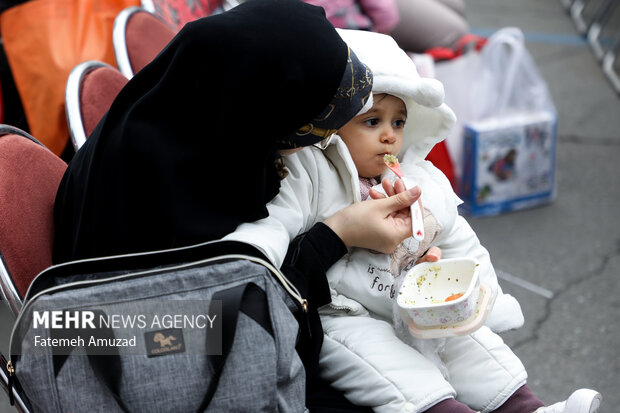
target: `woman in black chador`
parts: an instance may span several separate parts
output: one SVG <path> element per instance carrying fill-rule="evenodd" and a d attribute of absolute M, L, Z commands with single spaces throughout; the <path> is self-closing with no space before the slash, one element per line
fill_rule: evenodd
<path fill-rule="evenodd" d="M 152 63 L 135 75 L 118 95 L 110 109 L 70 163 L 60 185 L 55 203 L 55 227 L 54 262 L 179 247 L 219 239 L 235 230 L 239 224 L 267 217 L 266 205 L 278 192 L 281 178 L 286 174 L 280 154 L 322 141 L 359 112 L 368 101 L 373 78 L 325 18 L 322 9 L 294 0 L 252 0 L 224 13 L 197 20 L 186 25 Z M 309 331 L 303 325 L 298 350 L 307 371 L 307 406 L 313 411 L 360 411 L 319 379 L 317 358 L 323 335 L 316 308 L 329 302 L 330 296 L 325 271 L 353 245 L 388 252 L 412 232 L 406 208 L 420 196 L 417 190 L 403 191 L 389 198 L 357 204 L 340 211 L 293 241 L 283 271 L 309 301 Z"/>

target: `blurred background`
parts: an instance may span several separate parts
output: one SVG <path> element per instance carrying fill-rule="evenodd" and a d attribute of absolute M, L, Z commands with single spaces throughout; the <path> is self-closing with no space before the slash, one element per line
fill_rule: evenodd
<path fill-rule="evenodd" d="M 523 31 L 527 47 L 549 89 L 558 113 L 558 119 L 555 175 L 557 196 L 549 205 L 487 217 L 467 218 L 490 253 L 504 291 L 513 295 L 520 301 L 525 315 L 525 326 L 502 336 L 523 361 L 529 373 L 529 385 L 544 402 L 549 404 L 565 399 L 575 388 L 586 387 L 597 389 L 603 396 L 602 412 L 616 412 L 620 403 L 620 393 L 616 389 L 620 373 L 620 220 L 618 216 L 620 197 L 620 97 L 604 74 L 594 52 L 565 7 L 573 1 L 549 0 L 465 0 L 467 21 L 472 33 L 486 37 L 503 27 L 518 27 Z M 13 318 L 4 306 L 0 306 L 0 349 L 5 355 Z M 0 413 L 12 412 L 6 394 L 0 390 Z M 620 32 L 620 12 L 610 15 L 609 26 Z"/>
<path fill-rule="evenodd" d="M 615 385 L 620 377 L 620 235 L 620 220 L 616 213 L 620 197 L 620 99 L 605 76 L 591 48 L 559 0 L 466 0 L 468 21 L 473 31 L 485 36 L 502 27 L 515 25 L 524 31 L 527 46 L 549 88 L 558 112 L 558 134 L 556 168 L 557 199 L 550 205 L 493 217 L 468 219 L 482 242 L 488 249 L 504 290 L 518 298 L 525 313 L 525 327 L 502 335 L 527 367 L 531 389 L 546 403 L 564 400 L 572 390 L 582 387 L 596 388 L 603 396 L 602 413 L 620 411 L 620 395 Z M 616 32 L 620 30 L 620 18 L 616 12 L 612 17 Z"/>

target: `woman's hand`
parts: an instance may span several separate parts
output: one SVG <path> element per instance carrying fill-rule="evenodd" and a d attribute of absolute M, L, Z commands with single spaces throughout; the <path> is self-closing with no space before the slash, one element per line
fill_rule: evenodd
<path fill-rule="evenodd" d="M 405 189 L 404 183 L 399 179 L 392 184 L 388 178 L 384 178 L 382 181 L 382 186 L 384 190 L 388 196 L 392 196 L 399 193 L 403 192 Z M 442 252 L 439 247 L 433 246 L 427 250 L 425 254 L 416 261 L 416 265 L 423 262 L 437 262 L 442 256 Z M 381 199 L 385 198 L 385 195 L 372 189 L 370 191 L 370 196 L 374 199 Z M 420 204 L 421 206 L 421 200 L 419 200 Z"/>
<path fill-rule="evenodd" d="M 410 206 L 419 199 L 421 192 L 418 186 L 405 191 L 403 183 L 397 181 L 394 187 L 389 183 L 390 190 L 385 192 L 391 195 L 386 198 L 366 201 L 353 204 L 339 211 L 327 219 L 324 223 L 330 227 L 342 240 L 349 247 L 358 247 L 370 249 L 385 253 L 392 253 L 400 242 L 412 235 L 411 224 Z"/>

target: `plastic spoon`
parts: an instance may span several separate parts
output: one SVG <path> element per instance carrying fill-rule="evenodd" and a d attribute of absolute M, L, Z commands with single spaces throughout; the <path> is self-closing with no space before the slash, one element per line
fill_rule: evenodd
<path fill-rule="evenodd" d="M 419 241 L 422 241 L 424 237 L 424 233 L 423 214 L 421 210 L 419 201 L 415 201 L 411 206 L 412 230 L 413 238 Z M 388 155 L 384 155 L 384 161 L 388 168 L 398 176 L 403 182 L 407 190 L 410 189 L 412 186 L 403 175 L 400 166 L 399 162 L 396 156 L 387 154 Z"/>

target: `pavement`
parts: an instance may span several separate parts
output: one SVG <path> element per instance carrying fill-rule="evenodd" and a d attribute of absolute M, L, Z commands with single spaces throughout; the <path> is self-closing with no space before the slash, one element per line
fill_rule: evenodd
<path fill-rule="evenodd" d="M 620 393 L 616 390 L 620 372 L 620 268 L 620 221 L 616 212 L 620 197 L 620 96 L 612 89 L 591 49 L 559 2 L 552 0 L 466 0 L 468 17 L 473 32 L 486 35 L 501 27 L 516 26 L 524 32 L 527 46 L 549 88 L 558 112 L 558 139 L 556 165 L 557 198 L 548 206 L 491 217 L 468 219 L 481 241 L 488 249 L 504 290 L 518 299 L 525 313 L 525 326 L 502 336 L 521 359 L 528 371 L 530 388 L 547 404 L 563 400 L 575 389 L 585 387 L 597 389 L 603 396 L 602 413 L 620 412 Z M 620 28 L 620 9 L 612 15 L 614 28 Z"/>
<path fill-rule="evenodd" d="M 557 198 L 549 205 L 492 217 L 467 218 L 482 242 L 488 249 L 504 290 L 519 299 L 525 315 L 525 326 L 501 335 L 521 359 L 528 371 L 530 388 L 547 404 L 563 400 L 575 389 L 585 387 L 597 389 L 603 396 L 602 413 L 620 412 L 620 394 L 617 390 L 620 372 L 620 268 L 620 227 L 618 212 L 620 198 L 620 96 L 612 89 L 590 47 L 580 34 L 559 0 L 465 0 L 472 32 L 486 36 L 503 27 L 518 27 L 524 32 L 527 46 L 549 88 L 558 112 L 558 140 L 556 158 Z M 13 321 L 4 308 L 0 305 L 0 349 L 5 354 L 9 328 Z M 0 413 L 13 412 L 4 393 L 0 391 Z M 615 28 L 620 27 L 620 12 L 611 17 L 616 20 Z"/>

